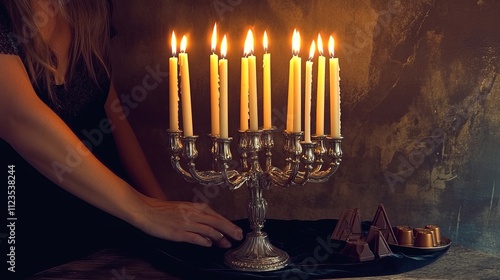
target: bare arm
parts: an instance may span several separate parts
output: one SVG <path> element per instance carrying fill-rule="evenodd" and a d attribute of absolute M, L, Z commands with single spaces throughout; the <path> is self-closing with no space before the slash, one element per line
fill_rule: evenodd
<path fill-rule="evenodd" d="M 1 55 L 0 86 L 1 97 L 0 114 L 2 121 L 0 125 L 0 136 L 12 145 L 14 149 L 44 175 L 73 194 L 124 220 L 131 221 L 136 221 L 141 210 L 140 197 L 121 180 L 115 176 L 96 159 L 91 154 L 60 118 L 37 97 L 32 88 L 20 59 L 16 56 Z M 124 209 L 120 200 L 127 201 L 131 210 Z M 117 199 L 113 199 L 113 194 L 116 190 Z"/>
<path fill-rule="evenodd" d="M 122 161 L 128 173 L 136 184 L 137 189 L 144 194 L 151 197 L 167 200 L 167 197 L 156 179 L 135 135 L 126 118 L 113 83 L 111 83 L 108 99 L 106 103 L 106 111 L 107 115 L 114 127 L 113 134 Z"/>
<path fill-rule="evenodd" d="M 210 247 L 213 241 L 224 247 L 229 246 L 226 236 L 241 240 L 241 230 L 208 207 L 192 203 L 178 202 L 167 202 L 146 197 L 115 175 L 94 157 L 81 141 L 77 138 L 61 119 L 37 97 L 30 83 L 22 62 L 18 56 L 0 54 L 0 115 L 0 136 L 12 145 L 15 150 L 44 175 L 63 188 L 91 204 L 125 221 L 154 236 L 175 241 L 183 241 Z"/>

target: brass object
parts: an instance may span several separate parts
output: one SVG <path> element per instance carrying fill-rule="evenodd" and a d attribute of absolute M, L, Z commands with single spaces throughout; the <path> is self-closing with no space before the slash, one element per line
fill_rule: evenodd
<path fill-rule="evenodd" d="M 229 167 L 232 160 L 231 147 L 232 138 L 223 139 L 216 135 L 209 135 L 211 143 L 212 170 L 202 171 L 197 170 L 195 161 L 198 156 L 196 146 L 197 136 L 183 137 L 181 131 L 167 131 L 169 138 L 169 147 L 171 165 L 182 178 L 189 182 L 195 182 L 210 186 L 223 185 L 234 191 L 246 184 L 249 191 L 249 201 L 247 207 L 248 218 L 252 231 L 248 233 L 242 245 L 225 253 L 225 264 L 234 269 L 248 271 L 269 271 L 281 269 L 288 265 L 289 257 L 287 253 L 272 245 L 269 240 L 267 233 L 263 231 L 268 203 L 263 197 L 263 190 L 276 186 L 284 188 L 295 186 L 303 186 L 308 182 L 325 182 L 335 173 L 341 163 L 342 153 L 341 144 L 342 138 L 331 138 L 324 135 L 312 137 L 312 142 L 303 142 L 303 132 L 282 132 L 285 139 L 283 150 L 285 157 L 285 165 L 281 168 L 275 167 L 272 162 L 272 151 L 274 147 L 274 128 L 270 129 L 239 131 L 238 152 L 240 156 L 240 166 L 239 170 Z M 261 167 L 261 158 L 265 165 Z"/>

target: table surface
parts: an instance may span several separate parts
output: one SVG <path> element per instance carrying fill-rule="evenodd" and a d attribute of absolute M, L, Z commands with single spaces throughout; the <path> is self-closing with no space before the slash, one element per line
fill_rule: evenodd
<path fill-rule="evenodd" d="M 119 280 L 160 279 L 182 279 L 181 277 L 170 274 L 156 267 L 136 252 L 117 248 L 105 249 L 81 259 L 46 270 L 26 279 L 34 280 L 37 279 L 107 279 Z M 435 262 L 423 268 L 401 274 L 380 277 L 350 278 L 351 279 L 389 279 L 393 280 L 424 279 L 500 279 L 500 256 L 488 254 L 459 246 L 452 245 L 446 254 Z"/>

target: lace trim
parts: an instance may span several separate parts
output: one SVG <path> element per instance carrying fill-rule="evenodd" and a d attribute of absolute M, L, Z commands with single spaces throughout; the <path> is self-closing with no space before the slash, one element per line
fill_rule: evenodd
<path fill-rule="evenodd" d="M 16 35 L 11 31 L 10 24 L 8 17 L 3 7 L 0 5 L 0 54 L 7 54 L 18 55 L 19 53 L 15 38 Z"/>

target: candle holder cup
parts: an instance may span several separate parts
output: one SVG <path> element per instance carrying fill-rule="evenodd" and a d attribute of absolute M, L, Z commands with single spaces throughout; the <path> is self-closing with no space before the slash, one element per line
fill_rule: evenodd
<path fill-rule="evenodd" d="M 197 170 L 195 161 L 198 155 L 196 148 L 197 136 L 182 136 L 182 131 L 172 131 L 168 130 L 170 158 L 172 166 L 182 178 L 189 182 L 197 182 L 207 186 L 223 185 L 234 191 L 245 184 L 249 191 L 249 201 L 247 207 L 248 218 L 252 231 L 248 233 L 242 245 L 238 248 L 229 250 L 225 255 L 224 263 L 232 269 L 258 272 L 278 270 L 288 265 L 289 257 L 287 253 L 271 244 L 267 233 L 263 231 L 268 204 L 263 197 L 263 191 L 273 186 L 284 188 L 295 186 L 302 186 L 309 182 L 325 182 L 335 173 L 341 163 L 342 153 L 341 146 L 342 138 L 331 138 L 323 135 L 312 137 L 312 142 L 303 142 L 303 132 L 282 132 L 285 139 L 283 150 L 285 157 L 285 165 L 281 168 L 275 167 L 272 162 L 275 128 L 270 129 L 239 131 L 238 151 L 240 156 L 241 166 L 240 170 L 230 169 L 229 164 L 232 159 L 231 150 L 232 138 L 224 139 L 214 135 L 208 135 L 212 142 L 211 154 L 213 163 L 213 170 L 203 171 Z M 262 168 L 259 160 L 263 156 L 266 167 Z M 185 159 L 185 164 L 181 163 L 181 159 Z"/>

